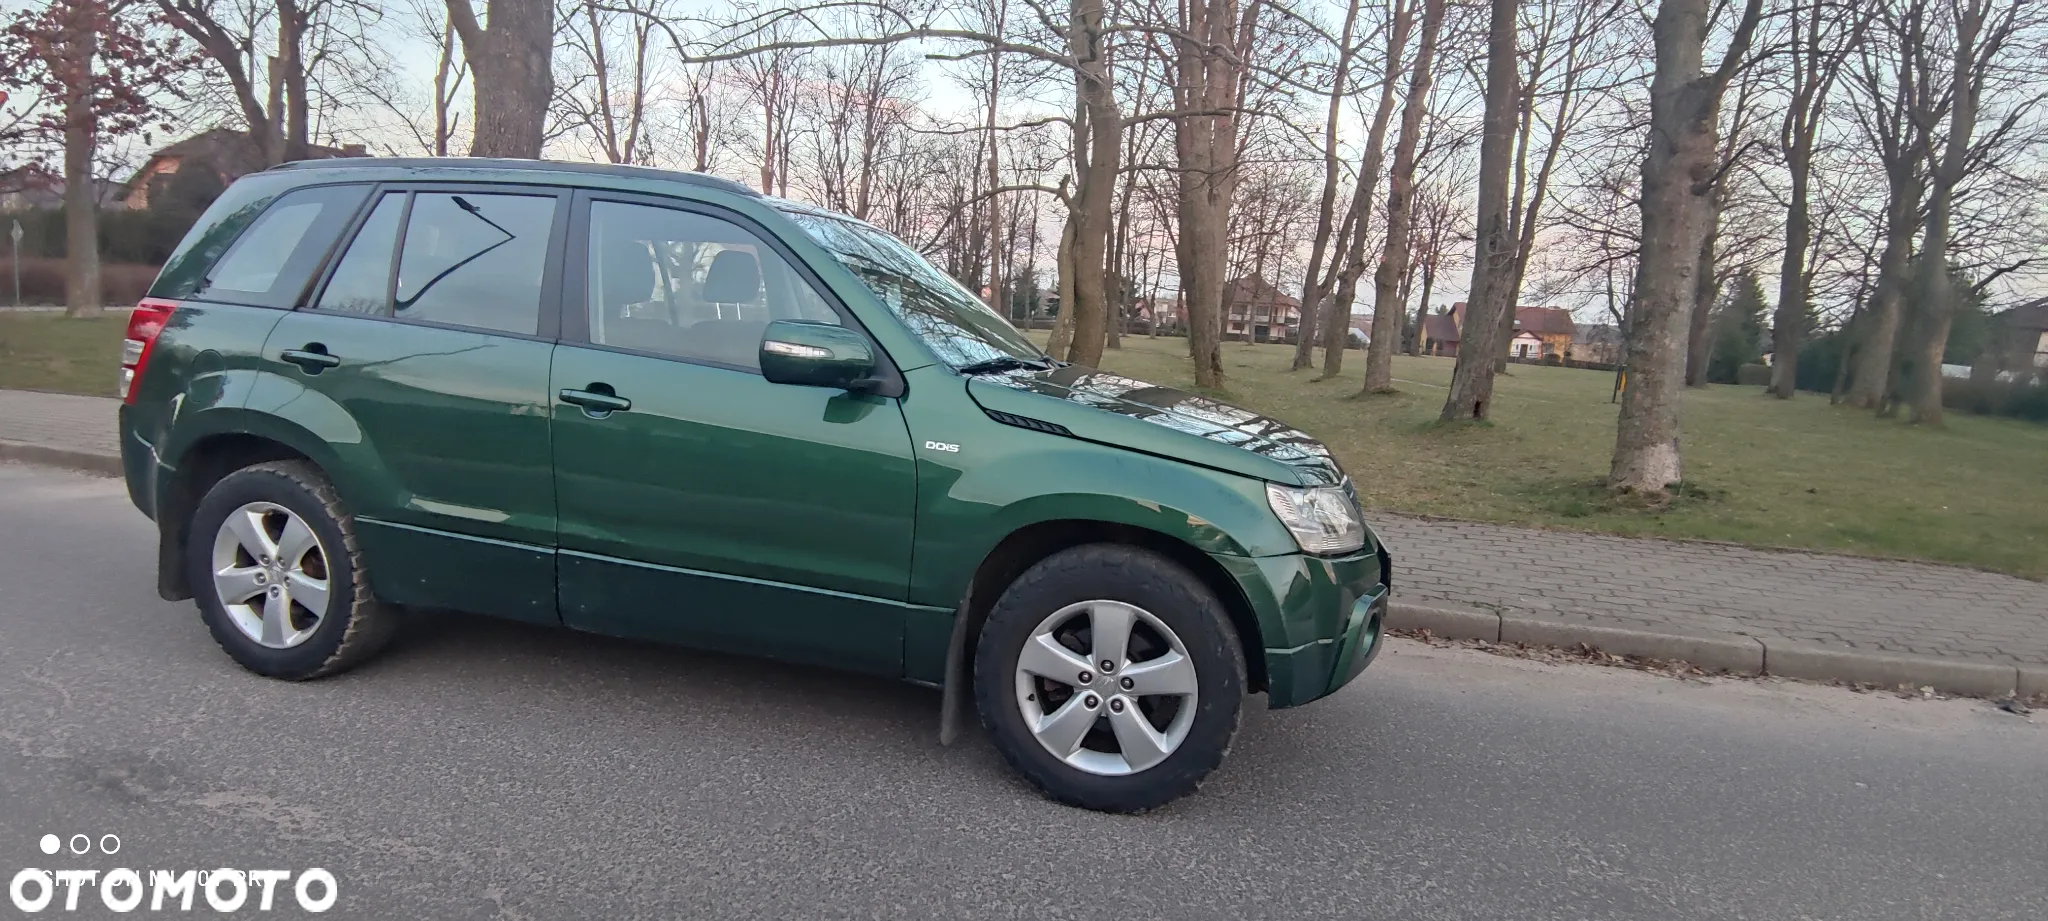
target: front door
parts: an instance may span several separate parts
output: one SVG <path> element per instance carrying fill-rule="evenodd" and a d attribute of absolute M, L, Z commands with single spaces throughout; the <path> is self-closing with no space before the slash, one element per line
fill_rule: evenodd
<path fill-rule="evenodd" d="M 790 258 L 735 218 L 658 201 L 593 197 L 578 204 L 564 296 L 564 333 L 552 369 L 555 487 L 560 517 L 560 603 L 565 623 L 597 632 L 659 639 L 893 675 L 900 672 L 903 606 L 909 579 L 915 483 L 910 436 L 896 399 L 766 382 L 756 357 L 764 327 L 771 318 L 851 323 Z"/>
<path fill-rule="evenodd" d="M 548 375 L 556 321 L 550 289 L 561 264 L 554 241 L 567 232 L 568 197 L 552 189 L 495 186 L 385 186 L 310 305 L 276 324 L 263 351 L 263 374 L 250 396 L 249 408 L 309 429 L 335 456 L 330 469 L 353 513 L 377 594 L 387 602 L 472 611 L 554 624 L 555 503 L 550 450 Z"/>

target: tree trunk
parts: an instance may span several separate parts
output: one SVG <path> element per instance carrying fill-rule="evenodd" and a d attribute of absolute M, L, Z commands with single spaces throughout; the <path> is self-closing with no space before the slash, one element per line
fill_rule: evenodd
<path fill-rule="evenodd" d="M 283 86 L 282 109 L 273 109 L 273 119 L 282 121 L 280 161 L 285 162 L 308 159 L 310 151 L 310 119 L 306 72 L 302 49 L 311 14 L 294 0 L 278 0 L 278 56 Z"/>
<path fill-rule="evenodd" d="M 1117 105 L 1102 36 L 1103 0 L 1079 0 L 1070 32 L 1070 44 L 1077 63 L 1077 96 L 1085 111 L 1086 146 L 1076 150 L 1081 156 L 1072 208 L 1073 303 L 1061 306 L 1072 311 L 1073 339 L 1066 360 L 1088 367 L 1100 366 L 1108 319 L 1107 254 L 1121 145 L 1122 115 Z"/>
<path fill-rule="evenodd" d="M 1322 380 L 1333 379 L 1340 375 L 1350 327 L 1350 317 L 1358 282 L 1366 268 L 1366 233 L 1372 211 L 1372 196 L 1379 183 L 1385 160 L 1385 142 L 1393 111 L 1396 86 L 1402 70 L 1402 55 L 1414 23 L 1413 6 L 1408 0 L 1395 0 L 1388 42 L 1388 52 L 1376 110 L 1370 125 L 1358 178 L 1358 188 L 1352 204 L 1354 230 L 1337 284 L 1337 295 L 1327 300 L 1322 318 L 1324 357 Z"/>
<path fill-rule="evenodd" d="M 1073 337 L 1073 312 L 1075 279 L 1074 236 L 1075 221 L 1070 208 L 1067 218 L 1063 221 L 1060 240 L 1056 252 L 1056 288 L 1059 307 L 1049 339 L 1047 353 L 1057 357 L 1068 355 Z"/>
<path fill-rule="evenodd" d="M 1967 0 L 1958 6 L 1950 92 L 1949 129 L 1939 161 L 1935 166 L 1918 271 L 1918 341 L 1909 344 L 1918 365 L 1904 383 L 1902 398 L 1911 404 L 1911 423 L 1935 426 L 1943 425 L 1942 366 L 1958 297 L 1947 262 L 1955 191 L 1967 172 L 1980 101 L 1978 96 L 1984 69 L 2002 44 L 2004 31 L 1996 28 L 1990 37 L 1983 36 L 1992 0 Z"/>
<path fill-rule="evenodd" d="M 1837 363 L 1836 373 L 1830 392 L 1830 405 L 1840 405 L 1846 401 L 1851 377 L 1851 366 L 1856 356 L 1857 348 L 1858 320 L 1862 313 L 1859 309 L 1845 325 L 1843 335 L 1845 340 L 1843 353 Z"/>
<path fill-rule="evenodd" d="M 1709 194 L 1702 203 L 1700 218 L 1700 241 L 1686 344 L 1685 386 L 1692 388 L 1705 388 L 1708 382 L 1708 371 L 1714 344 L 1708 332 L 1713 306 L 1719 292 L 1718 278 L 1715 273 L 1720 211 L 1716 195 Z"/>
<path fill-rule="evenodd" d="M 103 304 L 97 232 L 99 209 L 93 178 L 93 160 L 97 145 L 97 115 L 93 99 L 95 84 L 94 72 L 99 38 L 91 11 L 75 4 L 68 24 L 71 78 L 66 80 L 63 117 L 66 226 L 66 317 L 99 317 Z"/>
<path fill-rule="evenodd" d="M 1110 317 L 1107 326 L 1106 349 L 1121 350 L 1128 310 L 1136 295 L 1130 246 L 1131 202 L 1135 191 L 1137 171 L 1123 173 L 1114 208 L 1114 229 L 1110 239 L 1109 264 L 1112 268 L 1110 299 Z M 1136 125 L 1127 125 L 1124 147 L 1134 150 L 1139 140 Z"/>
<path fill-rule="evenodd" d="M 1422 355 L 1422 341 L 1435 278 L 1435 266 L 1426 260 L 1420 268 L 1422 280 L 1420 299 L 1415 315 L 1415 329 L 1413 337 L 1408 342 L 1407 353 L 1412 356 Z"/>
<path fill-rule="evenodd" d="M 1177 215 L 1180 229 L 1176 244 L 1180 278 L 1190 326 L 1190 352 L 1198 388 L 1221 388 L 1224 375 L 1220 357 L 1224 276 L 1227 267 L 1230 212 L 1237 184 L 1238 128 L 1233 108 L 1240 103 L 1241 71 L 1224 50 L 1243 50 L 1240 31 L 1250 31 L 1249 15 L 1241 27 L 1237 0 L 1191 0 L 1181 6 L 1182 32 L 1173 38 L 1176 108 L 1195 113 L 1174 118 L 1178 181 Z"/>
<path fill-rule="evenodd" d="M 1387 232 L 1382 258 L 1375 274 L 1375 300 L 1363 393 L 1393 392 L 1391 366 L 1406 312 L 1400 288 L 1410 268 L 1410 234 L 1413 218 L 1413 191 L 1416 153 L 1428 99 L 1437 40 L 1446 0 L 1424 0 L 1422 34 L 1403 111 L 1391 175 L 1387 203 Z"/>
<path fill-rule="evenodd" d="M 1439 417 L 1443 421 L 1488 419 L 1497 360 L 1504 349 L 1499 336 L 1502 309 L 1511 309 L 1513 292 L 1504 290 L 1517 248 L 1509 216 L 1509 184 L 1516 127 L 1516 107 L 1519 72 L 1517 61 L 1517 0 L 1492 0 L 1478 187 L 1478 211 L 1475 222 L 1476 250 L 1460 345 L 1449 394 Z"/>
<path fill-rule="evenodd" d="M 1916 169 L 1909 168 L 1890 177 L 1885 245 L 1879 259 L 1877 280 L 1856 350 L 1856 358 L 1846 402 L 1865 409 L 1879 409 L 1890 388 L 1891 364 L 1909 276 L 1913 234 L 1919 223 L 1919 209 L 1925 187 Z"/>
<path fill-rule="evenodd" d="M 1587 37 L 1575 30 L 1567 41 L 1561 66 L 1565 77 L 1559 88 L 1544 94 L 1554 96 L 1557 108 L 1549 123 L 1549 135 L 1542 160 L 1531 182 L 1527 162 L 1540 86 L 1522 87 L 1520 119 L 1514 162 L 1514 185 L 1510 200 L 1510 223 L 1516 248 L 1505 289 L 1506 305 L 1500 313 L 1500 352 L 1495 372 L 1506 372 L 1508 347 L 1514 337 L 1520 294 L 1534 250 L 1550 181 L 1569 136 L 1567 129 L 1574 121 L 1575 103 L 1584 69 L 1579 59 Z M 1535 48 L 1535 68 L 1541 69 L 1545 48 Z"/>
<path fill-rule="evenodd" d="M 1810 153 L 1795 140 L 1795 146 L 1787 152 L 1787 168 L 1791 175 L 1791 195 L 1787 213 L 1778 289 L 1778 302 L 1773 321 L 1773 361 L 1768 393 L 1780 399 L 1791 399 L 1796 392 L 1798 356 L 1805 330 L 1808 294 L 1804 263 L 1806 249 L 1812 244 L 1809 196 Z M 1848 357 L 1844 355 L 1840 364 L 1846 369 Z"/>
<path fill-rule="evenodd" d="M 1354 56 L 1352 42 L 1362 0 L 1349 0 L 1338 46 L 1338 55 L 1325 114 L 1323 156 L 1324 175 L 1318 203 L 1317 223 L 1311 246 L 1310 259 L 1305 271 L 1301 299 L 1301 312 L 1291 370 L 1302 370 L 1312 365 L 1322 301 L 1330 293 L 1322 283 L 1325 261 L 1329 254 L 1336 223 L 1335 204 L 1339 181 L 1338 129 L 1342 103 L 1346 96 L 1350 65 Z"/>
<path fill-rule="evenodd" d="M 1679 416 L 1685 354 L 1682 338 L 1695 295 L 1706 212 L 1716 165 L 1720 100 L 1735 69 L 1745 55 L 1761 11 L 1761 0 L 1750 0 L 1726 58 L 1713 74 L 1703 74 L 1703 56 L 1712 4 L 1709 0 L 1662 0 L 1653 27 L 1656 67 L 1651 86 L 1649 144 L 1642 171 L 1641 201 L 1642 227 L 1627 362 L 1629 373 L 1622 395 L 1609 486 L 1618 491 L 1662 500 L 1670 487 L 1682 481 Z"/>
<path fill-rule="evenodd" d="M 474 75 L 474 112 L 471 157 L 538 158 L 541 154 L 546 114 L 553 95 L 551 56 L 554 40 L 554 3 L 549 0 L 487 0 L 488 29 L 480 27 L 469 0 L 446 0 L 451 18 L 463 40 L 465 56 Z"/>
<path fill-rule="evenodd" d="M 1003 264 L 1001 242 L 1001 199 L 995 190 L 1001 187 L 999 138 L 997 134 L 1001 79 L 1000 54 L 989 56 L 989 98 L 985 114 L 988 148 L 986 179 L 989 197 L 986 204 L 990 259 L 990 306 L 1002 315 L 1008 316 L 1009 308 L 1004 292 Z M 868 102 L 869 129 L 864 136 L 862 170 L 858 200 L 863 220 L 869 207 L 873 181 L 875 149 L 878 145 L 878 132 L 873 123 L 884 102 L 880 81 L 885 68 L 877 65 L 875 83 Z M 999 35 L 1003 28 L 1003 6 L 998 4 L 996 28 Z"/>
<path fill-rule="evenodd" d="M 451 120 L 448 82 L 453 66 L 455 35 L 454 27 L 451 23 L 444 25 L 433 83 L 435 132 L 433 142 L 433 155 L 439 157 L 448 156 L 448 143 L 453 131 Z"/>

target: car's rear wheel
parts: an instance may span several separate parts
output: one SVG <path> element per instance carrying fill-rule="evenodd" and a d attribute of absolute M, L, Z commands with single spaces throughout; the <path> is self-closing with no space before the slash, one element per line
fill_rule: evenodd
<path fill-rule="evenodd" d="M 1012 766 L 1053 798 L 1071 805 L 1113 812 L 1143 812 L 1193 791 L 1223 759 L 1236 728 L 1245 680 L 1239 641 L 1221 604 L 1199 579 L 1167 558 L 1141 548 L 1102 544 L 1067 549 L 1032 566 L 1002 594 L 982 630 L 975 660 L 975 687 L 980 714 L 996 745 Z"/>
<path fill-rule="evenodd" d="M 186 543 L 188 575 L 202 617 L 218 644 L 241 665 L 258 674 L 291 680 L 316 678 L 352 667 L 382 649 L 394 630 L 396 614 L 371 596 L 351 522 L 328 480 L 313 465 L 298 461 L 275 461 L 244 468 L 221 478 L 194 509 Z"/>

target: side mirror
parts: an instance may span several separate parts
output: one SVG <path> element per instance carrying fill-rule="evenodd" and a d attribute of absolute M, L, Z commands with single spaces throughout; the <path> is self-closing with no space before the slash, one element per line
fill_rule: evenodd
<path fill-rule="evenodd" d="M 765 379 L 774 383 L 856 390 L 864 390 L 873 384 L 876 361 L 869 343 L 861 334 L 841 326 L 804 321 L 776 320 L 767 325 L 759 351 L 759 365 Z"/>

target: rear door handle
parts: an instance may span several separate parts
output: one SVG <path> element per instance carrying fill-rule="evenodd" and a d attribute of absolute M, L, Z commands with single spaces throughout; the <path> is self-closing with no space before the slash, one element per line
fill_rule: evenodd
<path fill-rule="evenodd" d="M 628 399 L 615 394 L 583 389 L 561 389 L 558 394 L 559 399 L 566 403 L 577 405 L 594 414 L 630 410 L 632 402 Z"/>
<path fill-rule="evenodd" d="M 342 360 L 322 350 L 308 349 L 293 349 L 283 351 L 280 355 L 281 360 L 298 365 L 308 373 L 317 373 L 321 370 L 338 366 Z"/>

